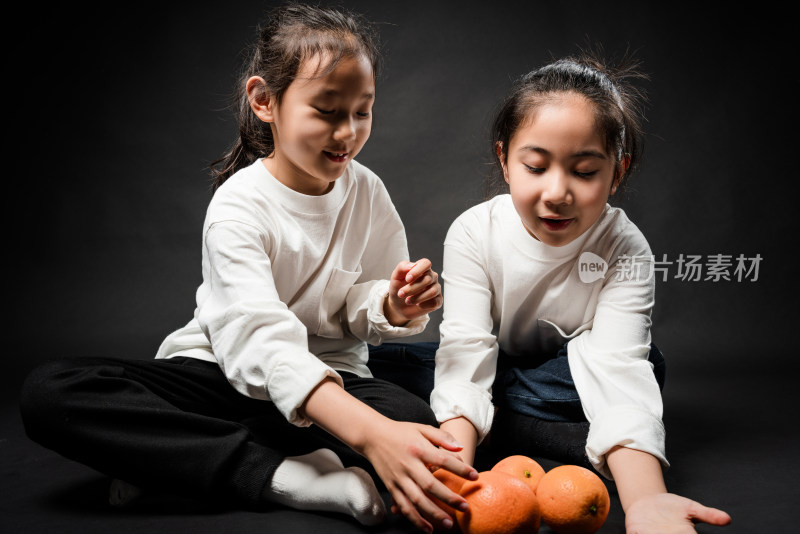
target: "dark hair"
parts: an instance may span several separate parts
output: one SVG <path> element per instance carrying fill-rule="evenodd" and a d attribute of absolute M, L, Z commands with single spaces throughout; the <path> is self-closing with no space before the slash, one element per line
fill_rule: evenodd
<path fill-rule="evenodd" d="M 495 184 L 506 185 L 502 177 L 501 161 L 496 149 L 498 142 L 502 152 L 506 157 L 511 138 L 528 116 L 558 93 L 574 92 L 583 96 L 594 105 L 597 126 L 603 136 L 607 153 L 616 157 L 618 162 L 623 154 L 629 158 L 629 164 L 625 177 L 625 181 L 638 167 L 644 144 L 643 124 L 643 107 L 646 102 L 645 92 L 630 83 L 635 79 L 648 79 L 647 75 L 639 71 L 639 63 L 627 52 L 616 66 L 608 66 L 601 58 L 602 50 L 583 51 L 578 55 L 557 60 L 520 77 L 502 103 L 493 123 L 491 132 L 495 174 L 499 173 L 500 179 L 493 178 L 487 192 L 488 197 L 497 192 Z"/>
<path fill-rule="evenodd" d="M 238 80 L 234 103 L 238 119 L 239 137 L 229 151 L 211 164 L 214 191 L 236 171 L 273 152 L 274 144 L 270 127 L 254 115 L 244 86 L 251 76 L 261 76 L 266 82 L 265 90 L 274 95 L 279 102 L 287 89 L 296 77 L 304 61 L 324 53 L 329 60 L 322 75 L 331 72 L 343 58 L 363 56 L 372 64 L 374 76 L 378 76 L 381 62 L 377 32 L 372 24 L 360 15 L 342 10 L 293 3 L 289 3 L 270 11 L 265 26 L 259 28 L 257 41 L 251 46 L 245 68 Z"/>

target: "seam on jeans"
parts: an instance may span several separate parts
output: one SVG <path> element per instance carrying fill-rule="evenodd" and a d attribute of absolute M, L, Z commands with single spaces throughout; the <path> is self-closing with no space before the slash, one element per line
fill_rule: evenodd
<path fill-rule="evenodd" d="M 506 393 L 505 396 L 520 399 L 536 401 L 543 403 L 566 403 L 570 402 L 581 401 L 579 396 L 573 398 L 563 399 L 543 399 L 543 398 L 530 395 L 523 395 L 511 393 Z"/>

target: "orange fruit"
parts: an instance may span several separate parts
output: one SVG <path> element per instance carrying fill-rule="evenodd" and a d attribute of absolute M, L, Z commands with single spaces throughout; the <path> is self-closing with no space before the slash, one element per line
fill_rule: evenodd
<path fill-rule="evenodd" d="M 436 478 L 452 491 L 458 494 L 466 481 L 467 480 L 443 468 L 439 468 L 433 472 L 433 476 Z M 446 503 L 431 495 L 430 499 L 452 517 L 455 517 L 456 510 Z"/>
<path fill-rule="evenodd" d="M 544 468 L 537 462 L 531 458 L 523 455 L 513 455 L 505 458 L 496 463 L 491 469 L 491 471 L 498 471 L 508 473 L 519 478 L 529 486 L 535 493 L 537 488 L 539 481 L 545 474 Z"/>
<path fill-rule="evenodd" d="M 592 534 L 599 530 L 608 516 L 610 505 L 609 493 L 603 481 L 593 472 L 581 466 L 564 464 L 553 468 L 540 479 L 537 489 L 537 493 L 542 521 L 558 534 Z"/>
<path fill-rule="evenodd" d="M 456 510 L 456 521 L 463 534 L 529 534 L 538 532 L 540 521 L 538 501 L 535 494 L 526 483 L 514 476 L 503 472 L 484 471 L 479 473 L 478 479 L 473 481 L 467 480 L 462 486 L 460 492 L 470 506 L 466 512 Z"/>

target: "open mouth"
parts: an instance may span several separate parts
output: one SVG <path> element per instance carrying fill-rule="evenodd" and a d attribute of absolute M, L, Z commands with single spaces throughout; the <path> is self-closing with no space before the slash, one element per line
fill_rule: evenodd
<path fill-rule="evenodd" d="M 540 218 L 545 227 L 549 230 L 555 231 L 562 230 L 569 226 L 573 219 L 560 219 L 544 218 Z"/>
<path fill-rule="evenodd" d="M 347 160 L 348 153 L 338 153 L 326 151 L 323 151 L 324 155 L 330 160 L 336 162 L 343 162 Z"/>

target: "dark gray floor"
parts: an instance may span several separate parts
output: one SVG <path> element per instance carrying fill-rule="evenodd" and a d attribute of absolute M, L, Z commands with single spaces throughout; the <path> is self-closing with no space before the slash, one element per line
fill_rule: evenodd
<path fill-rule="evenodd" d="M 800 463 L 797 456 L 800 431 L 797 426 L 798 392 L 791 372 L 762 375 L 751 369 L 730 369 L 724 374 L 700 368 L 671 371 L 665 391 L 665 421 L 668 436 L 667 449 L 672 466 L 666 473 L 669 490 L 725 510 L 734 518 L 732 524 L 725 528 L 698 526 L 698 532 L 743 533 L 767 532 L 780 533 L 796 531 L 796 502 Z M 31 533 L 47 532 L 68 533 L 186 533 L 266 532 L 299 534 L 312 533 L 411 533 L 416 531 L 406 520 L 393 515 L 385 525 L 368 529 L 343 516 L 282 510 L 262 512 L 217 509 L 210 505 L 168 496 L 144 497 L 135 507 L 122 511 L 110 508 L 106 503 L 108 480 L 87 468 L 62 458 L 26 439 L 15 403 L 6 402 L 0 411 L 0 532 Z M 612 512 L 600 533 L 624 533 L 624 517 L 612 487 Z M 547 470 L 556 464 L 539 458 Z M 545 526 L 539 532 L 551 532 Z"/>

